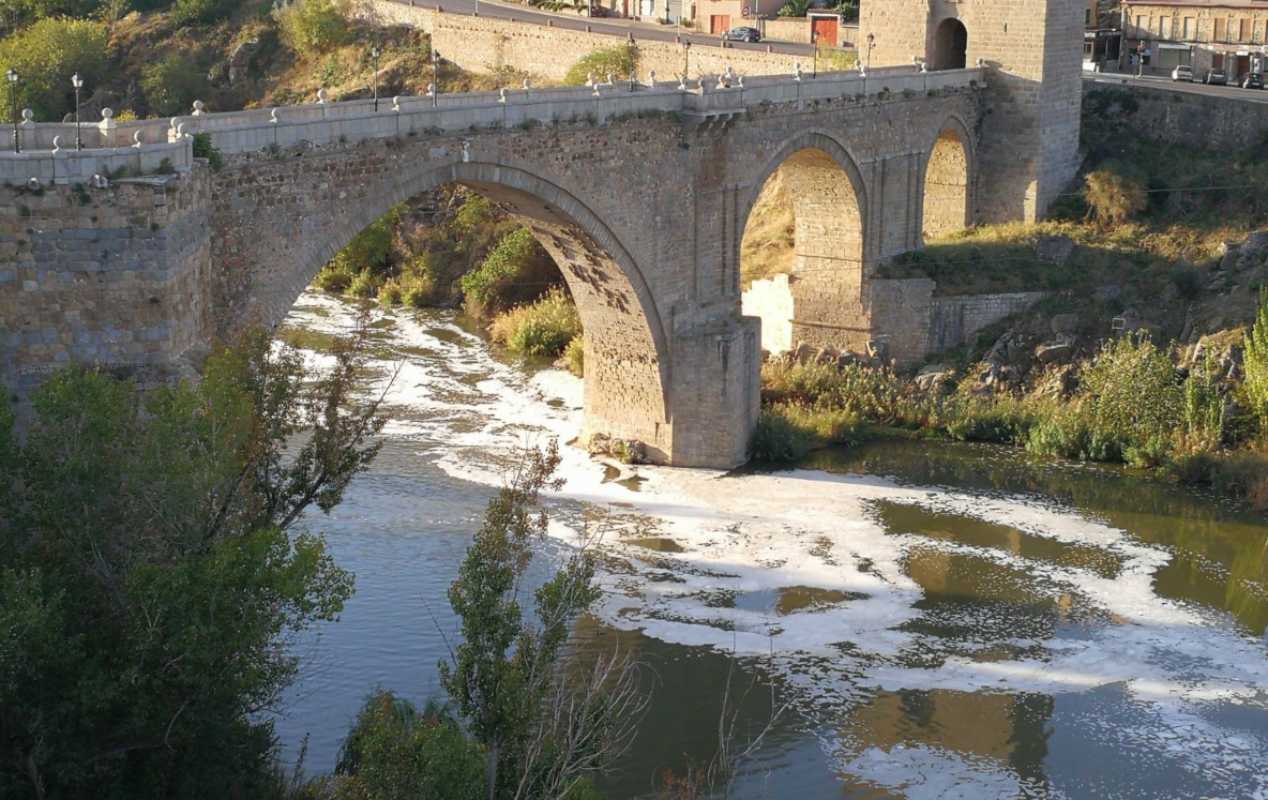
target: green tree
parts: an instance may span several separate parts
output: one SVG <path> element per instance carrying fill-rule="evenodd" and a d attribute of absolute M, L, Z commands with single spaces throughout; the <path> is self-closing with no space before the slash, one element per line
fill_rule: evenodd
<path fill-rule="evenodd" d="M 23 444 L 15 443 L 9 414 L 0 423 L 0 564 L 0 797 L 149 798 L 261 796 L 271 781 L 272 729 L 257 713 L 272 708 L 296 672 L 297 661 L 280 642 L 316 622 L 336 618 L 352 589 L 352 576 L 335 565 L 320 538 L 296 529 L 301 516 L 311 505 L 327 511 L 339 502 L 349 481 L 377 453 L 377 403 L 356 400 L 364 362 L 361 345 L 340 347 L 330 373 L 313 376 L 293 349 L 273 350 L 268 335 L 254 332 L 241 346 L 210 355 L 201 381 L 140 392 L 131 383 L 77 367 L 52 376 L 33 398 L 34 416 Z"/>
<path fill-rule="evenodd" d="M 556 574 L 535 592 L 536 626 L 524 620 L 520 602 L 521 584 L 532 555 L 532 545 L 546 534 L 548 520 L 538 501 L 541 491 L 560 486 L 553 476 L 560 459 L 554 442 L 546 451 L 528 451 L 506 485 L 490 500 L 482 527 L 475 535 L 449 593 L 450 603 L 461 621 L 462 642 L 454 650 L 453 663 L 439 663 L 443 685 L 485 753 L 485 798 L 561 798 L 582 790 L 586 774 L 603 769 L 627 744 L 646 700 L 638 691 L 634 662 L 617 654 L 598 658 L 592 666 L 571 671 L 563 649 L 576 619 L 598 598 L 592 555 L 584 547 L 570 556 Z"/>
<path fill-rule="evenodd" d="M 805 17 L 810 7 L 810 0 L 788 0 L 778 10 L 777 15 L 784 17 Z"/>
<path fill-rule="evenodd" d="M 1252 328 L 1245 336 L 1244 342 L 1245 348 L 1244 357 L 1245 393 L 1252 411 L 1258 419 L 1261 431 L 1268 436 L 1268 286 L 1263 286 L 1260 292 L 1260 301 L 1256 320 Z"/>
<path fill-rule="evenodd" d="M 104 75 L 107 51 L 107 32 L 104 23 L 59 17 L 38 20 L 30 26 L 0 41 L 0 70 L 14 68 L 21 79 L 17 86 L 19 107 L 31 107 L 39 121 L 61 121 L 63 115 L 73 108 L 72 75 L 78 72 L 89 86 L 95 86 Z M 0 90 L 0 101 L 5 109 L 11 109 L 11 86 L 5 81 Z"/>
<path fill-rule="evenodd" d="M 345 43 L 350 35 L 348 19 L 351 4 L 346 0 L 293 0 L 275 11 L 274 16 L 279 25 L 282 41 L 295 52 L 305 55 L 323 53 Z"/>
<path fill-rule="evenodd" d="M 443 708 L 430 704 L 420 711 L 409 702 L 380 689 L 367 699 L 340 750 L 336 773 L 347 778 L 341 791 L 350 795 L 362 794 L 369 800 L 480 800 L 483 787 L 483 760 L 478 746 L 464 735 L 454 718 Z"/>

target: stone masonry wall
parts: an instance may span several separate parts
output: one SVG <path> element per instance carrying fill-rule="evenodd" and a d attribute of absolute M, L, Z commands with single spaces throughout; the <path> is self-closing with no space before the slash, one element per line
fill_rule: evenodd
<path fill-rule="evenodd" d="M 979 331 L 1011 315 L 1025 311 L 1046 296 L 1046 292 L 1020 292 L 1016 293 L 938 297 L 933 298 L 930 307 L 929 330 L 929 352 L 940 352 L 966 343 Z"/>
<path fill-rule="evenodd" d="M 1135 102 L 1135 110 L 1129 110 L 1120 103 L 1113 104 L 1107 113 L 1124 117 L 1138 131 L 1160 142 L 1196 148 L 1224 150 L 1243 150 L 1260 143 L 1268 132 L 1268 103 L 1243 99 L 1229 94 L 1209 95 L 1134 85 L 1118 86 L 1092 81 L 1084 81 L 1084 94 L 1126 92 Z"/>
<path fill-rule="evenodd" d="M 206 223 L 208 180 L 203 173 L 115 181 L 105 190 L 77 185 L 56 186 L 35 192 L 9 187 L 0 189 L 0 380 L 20 396 L 50 371 L 73 361 L 125 368 L 142 379 L 171 372 L 182 356 L 209 344 L 209 233 Z"/>
<path fill-rule="evenodd" d="M 549 27 L 531 23 L 432 11 L 385 0 L 370 0 L 369 5 L 376 19 L 382 22 L 418 27 L 431 33 L 435 47 L 445 59 L 464 69 L 476 72 L 488 72 L 503 66 L 511 66 L 550 81 L 560 81 L 576 61 L 598 49 L 621 46 L 627 41 L 626 37 Z M 809 72 L 807 57 L 745 49 L 697 44 L 692 45 L 688 66 L 690 76 L 715 75 L 730 67 L 736 72 L 747 75 L 791 74 L 797 61 Z M 683 70 L 684 51 L 681 45 L 666 41 L 638 39 L 635 33 L 639 77 L 645 79 L 650 70 L 656 72 L 659 80 L 668 80 Z"/>

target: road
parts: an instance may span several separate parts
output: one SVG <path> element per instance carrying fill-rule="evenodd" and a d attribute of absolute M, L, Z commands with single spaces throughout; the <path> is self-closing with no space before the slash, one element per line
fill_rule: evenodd
<path fill-rule="evenodd" d="M 591 32 L 623 37 L 631 34 L 637 39 L 672 41 L 678 36 L 694 44 L 720 46 L 719 36 L 692 32 L 672 26 L 620 18 L 590 18 L 571 13 L 558 13 L 546 12 L 526 6 L 480 0 L 416 0 L 415 6 L 434 9 L 438 5 L 446 12 L 465 14 L 477 13 L 481 16 L 504 19 L 511 19 L 545 26 L 549 22 L 559 29 L 584 30 L 589 26 Z M 776 41 L 755 44 L 730 42 L 726 45 L 738 49 L 765 50 L 769 47 L 772 52 L 813 56 L 814 48 L 811 44 Z M 394 0 L 407 3 L 409 0 Z"/>
<path fill-rule="evenodd" d="M 1229 98 L 1262 103 L 1268 103 L 1268 91 L 1260 90 L 1242 89 L 1234 86 L 1208 85 L 1200 83 L 1174 82 L 1167 77 L 1153 76 L 1137 77 L 1133 75 L 1114 73 L 1104 73 L 1092 74 L 1084 73 L 1084 80 L 1111 85 L 1139 86 L 1167 90 Z"/>

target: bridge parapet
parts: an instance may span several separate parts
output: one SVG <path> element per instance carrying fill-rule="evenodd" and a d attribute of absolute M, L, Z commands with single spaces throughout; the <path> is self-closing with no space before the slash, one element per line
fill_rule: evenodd
<path fill-rule="evenodd" d="M 683 85 L 676 82 L 634 83 L 623 81 L 574 88 L 520 89 L 473 93 L 380 98 L 376 112 L 373 100 L 325 102 L 227 112 L 199 113 L 167 119 L 82 124 L 79 131 L 84 150 L 74 150 L 75 124 L 26 122 L 20 126 L 21 153 L 0 152 L 0 182 L 27 182 L 76 183 L 124 171 L 132 175 L 186 171 L 193 166 L 192 134 L 209 133 L 213 147 L 227 154 L 431 134 L 448 134 L 499 128 L 526 128 L 586 120 L 597 125 L 636 115 L 736 112 L 759 105 L 871 96 L 883 93 L 909 94 L 966 88 L 982 80 L 982 69 L 974 68 L 929 73 L 912 66 L 876 68 L 865 73 L 853 71 L 794 76 L 706 76 Z"/>

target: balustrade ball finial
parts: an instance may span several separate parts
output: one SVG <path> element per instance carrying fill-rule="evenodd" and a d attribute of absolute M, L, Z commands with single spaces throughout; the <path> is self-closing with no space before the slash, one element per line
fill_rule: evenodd
<path fill-rule="evenodd" d="M 656 72 L 652 69 L 649 73 L 649 85 L 654 89 L 656 82 Z"/>
<path fill-rule="evenodd" d="M 133 142 L 132 147 L 137 148 L 141 148 L 142 144 L 141 137 L 142 139 L 142 134 L 140 129 L 134 130 L 133 138 Z"/>
<path fill-rule="evenodd" d="M 393 112 L 399 113 L 401 111 L 400 100 L 400 96 L 394 96 L 392 100 L 392 108 Z"/>
<path fill-rule="evenodd" d="M 498 102 L 505 104 L 507 101 L 507 93 L 505 87 L 499 89 Z"/>
<path fill-rule="evenodd" d="M 595 84 L 594 75 L 592 71 L 587 73 L 587 76 L 585 86 L 592 86 Z"/>
<path fill-rule="evenodd" d="M 26 108 L 21 111 L 22 123 L 24 125 L 30 125 L 34 123 L 34 113 L 32 109 Z"/>
<path fill-rule="evenodd" d="M 326 92 L 324 88 L 319 88 L 317 92 L 317 104 L 325 104 L 327 101 L 327 97 Z"/>
<path fill-rule="evenodd" d="M 200 100 L 195 100 L 193 103 L 193 109 L 192 113 L 195 117 L 203 114 L 205 109 L 205 104 Z"/>
<path fill-rule="evenodd" d="M 278 111 L 276 107 L 270 109 L 270 115 L 269 122 L 272 124 L 277 124 L 279 121 L 278 115 Z"/>
<path fill-rule="evenodd" d="M 434 83 L 430 83 L 427 85 L 426 94 L 427 96 L 431 97 L 435 96 L 436 88 Z"/>
<path fill-rule="evenodd" d="M 61 149 L 61 138 L 59 135 L 53 137 L 52 142 L 52 152 L 55 154 L 59 153 Z"/>
<path fill-rule="evenodd" d="M 522 84 L 522 88 L 525 92 L 531 89 L 530 79 L 526 77 L 523 80 Z"/>

